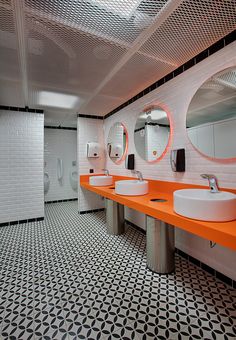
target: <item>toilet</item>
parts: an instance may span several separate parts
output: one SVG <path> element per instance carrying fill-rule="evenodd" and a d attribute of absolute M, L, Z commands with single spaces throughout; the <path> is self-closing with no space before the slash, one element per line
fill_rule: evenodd
<path fill-rule="evenodd" d="M 71 173 L 70 171 L 70 182 L 71 186 L 74 191 L 77 191 L 78 185 L 78 174 L 76 170 L 75 169 L 72 169 Z"/>
<path fill-rule="evenodd" d="M 46 195 L 49 190 L 50 183 L 49 174 L 46 172 L 44 172 L 44 195 L 45 193 Z"/>

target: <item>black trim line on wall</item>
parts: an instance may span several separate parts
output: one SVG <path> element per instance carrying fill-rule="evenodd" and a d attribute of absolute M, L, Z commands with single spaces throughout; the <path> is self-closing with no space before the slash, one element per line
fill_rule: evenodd
<path fill-rule="evenodd" d="M 131 226 L 143 234 L 146 235 L 146 230 L 143 229 L 135 224 L 131 222 L 126 219 L 125 218 L 125 223 Z"/>
<path fill-rule="evenodd" d="M 127 106 L 144 96 L 150 92 L 161 86 L 170 80 L 176 77 L 193 66 L 205 59 L 209 56 L 213 54 L 236 40 L 236 36 L 235 31 L 233 31 L 209 47 L 176 69 L 157 81 L 146 88 L 139 93 L 128 100 L 110 112 L 104 116 L 104 120 L 108 118 L 122 109 Z"/>
<path fill-rule="evenodd" d="M 56 126 L 49 126 L 45 125 L 44 128 L 53 129 L 68 130 L 75 130 L 76 132 L 77 128 L 71 127 Z"/>
<path fill-rule="evenodd" d="M 212 275 L 213 277 L 222 281 L 226 284 L 234 288 L 236 288 L 236 281 L 219 272 L 213 268 L 209 266 L 197 259 L 189 255 L 181 250 L 177 248 L 175 248 L 175 253 L 184 258 L 188 261 L 192 263 L 198 267 Z M 143 229 L 131 222 L 127 220 L 125 220 L 126 223 L 134 228 L 144 234 L 146 234 L 146 230 Z"/>
<path fill-rule="evenodd" d="M 46 201 L 43 203 L 47 204 L 56 203 L 67 202 L 72 201 L 76 201 L 79 199 L 77 198 L 74 198 L 70 199 L 66 199 L 60 200 Z"/>
<path fill-rule="evenodd" d="M 80 118 L 86 118 L 95 119 L 102 120 L 105 118 L 102 116 L 91 115 L 83 114 L 77 114 L 77 117 Z"/>
<path fill-rule="evenodd" d="M 105 209 L 106 208 L 101 208 L 99 209 L 88 210 L 82 211 L 77 212 L 80 214 L 86 214 L 91 213 L 104 211 Z"/>
<path fill-rule="evenodd" d="M 10 226 L 12 225 L 16 225 L 26 223 L 28 223 L 42 221 L 44 220 L 44 217 L 37 217 L 39 218 L 35 218 L 20 220 L 12 221 L 8 222 L 0 223 L 0 227 Z"/>
<path fill-rule="evenodd" d="M 20 107 L 8 106 L 0 105 L 0 110 L 16 111 L 23 112 L 28 112 L 35 113 L 44 114 L 44 110 L 38 109 L 32 109 L 28 107 L 27 106 L 23 108 L 24 107 Z"/>

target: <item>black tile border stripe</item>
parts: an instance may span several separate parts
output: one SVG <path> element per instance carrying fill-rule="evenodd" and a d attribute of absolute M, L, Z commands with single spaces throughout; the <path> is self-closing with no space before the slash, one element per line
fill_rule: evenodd
<path fill-rule="evenodd" d="M 15 111 L 24 112 L 28 112 L 35 113 L 44 114 L 44 110 L 38 109 L 32 109 L 28 107 L 27 106 L 23 108 L 24 107 L 20 107 L 8 106 L 0 105 L 0 110 Z"/>
<path fill-rule="evenodd" d="M 125 223 L 131 226 L 143 234 L 146 235 L 146 230 L 143 229 L 131 222 L 125 219 Z"/>
<path fill-rule="evenodd" d="M 180 256 L 187 260 L 188 261 L 212 275 L 214 278 L 218 279 L 231 287 L 236 289 L 236 281 L 219 272 L 213 268 L 209 266 L 197 259 L 189 255 L 181 250 L 177 248 L 175 248 L 175 252 Z M 144 234 L 146 234 L 146 231 L 141 228 L 133 223 L 127 220 L 125 220 L 126 223 L 134 228 Z"/>
<path fill-rule="evenodd" d="M 77 198 L 71 198 L 73 199 L 68 199 L 58 200 L 46 201 L 43 203 L 47 204 L 56 203 L 67 202 L 72 201 L 76 201 L 79 199 Z"/>
<path fill-rule="evenodd" d="M 53 129 L 68 130 L 73 130 L 77 131 L 77 128 L 71 127 L 56 126 L 50 126 L 46 125 L 43 127 L 49 129 Z"/>
<path fill-rule="evenodd" d="M 105 211 L 105 208 L 100 208 L 100 209 L 87 210 L 83 211 L 79 211 L 78 213 L 81 214 L 85 214 L 92 213 L 96 212 Z"/>
<path fill-rule="evenodd" d="M 213 268 L 209 266 L 195 258 L 189 255 L 181 250 L 177 248 L 176 249 L 176 253 L 190 262 L 199 267 L 213 276 L 217 279 L 221 280 L 221 281 L 230 286 L 234 288 L 236 288 L 236 281 L 219 272 Z"/>
<path fill-rule="evenodd" d="M 104 120 L 104 117 L 102 116 L 91 115 L 83 114 L 77 114 L 77 117 L 80 118 L 88 118 L 93 119 Z"/>
<path fill-rule="evenodd" d="M 37 217 L 39 218 L 34 218 L 21 220 L 17 220 L 8 222 L 0 223 L 0 227 L 10 226 L 12 225 L 16 225 L 26 223 L 28 223 L 42 221 L 44 220 L 44 217 Z"/>
<path fill-rule="evenodd" d="M 146 88 L 142 91 L 125 102 L 104 116 L 104 119 L 106 119 L 113 115 L 125 107 L 129 105 L 157 88 L 158 88 L 170 80 L 176 77 L 193 66 L 197 64 L 208 57 L 236 40 L 236 36 L 235 31 L 233 31 L 206 49 L 201 52 L 197 55 L 176 69 L 157 81 Z"/>

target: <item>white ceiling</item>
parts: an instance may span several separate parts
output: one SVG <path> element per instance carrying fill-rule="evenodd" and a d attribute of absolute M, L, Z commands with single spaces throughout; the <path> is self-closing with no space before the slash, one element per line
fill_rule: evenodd
<path fill-rule="evenodd" d="M 61 122 L 76 118 L 76 113 L 99 115 L 103 116 L 148 86 L 173 70 L 235 29 L 236 25 L 236 0 L 122 0 L 118 1 L 108 0 L 36 0 L 0 0 L 0 105 L 23 106 L 45 109 L 48 120 L 58 116 Z M 59 93 L 66 95 L 63 102 L 54 98 Z M 48 103 L 41 101 L 42 93 L 47 93 Z M 74 95 L 76 100 L 69 101 Z"/>

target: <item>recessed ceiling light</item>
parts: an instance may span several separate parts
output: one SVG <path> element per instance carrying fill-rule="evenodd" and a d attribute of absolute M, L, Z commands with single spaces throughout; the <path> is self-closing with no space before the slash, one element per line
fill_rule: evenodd
<path fill-rule="evenodd" d="M 71 95 L 60 93 L 45 91 L 40 91 L 38 97 L 38 104 L 44 106 L 55 107 L 59 108 L 70 109 L 75 108 L 76 104 L 77 104 L 79 99 L 78 96 Z"/>
<path fill-rule="evenodd" d="M 119 16 L 129 18 L 133 13 L 138 6 L 141 0 L 121 0 L 117 1 L 105 0 L 90 0 L 90 3 L 96 5 L 100 8 L 102 8 L 111 13 L 119 15 Z"/>

